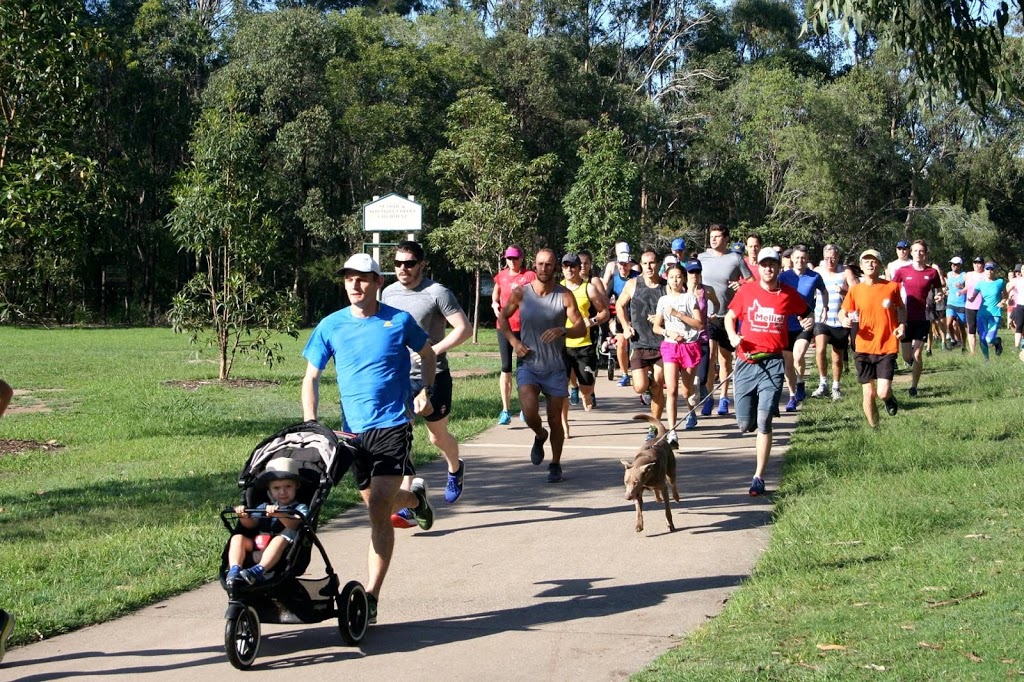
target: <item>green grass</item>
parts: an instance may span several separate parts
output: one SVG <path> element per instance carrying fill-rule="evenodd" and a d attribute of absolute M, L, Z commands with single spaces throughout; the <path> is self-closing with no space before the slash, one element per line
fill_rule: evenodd
<path fill-rule="evenodd" d="M 1019 497 L 1024 483 L 1024 367 L 1011 353 L 988 363 L 942 352 L 927 361 L 919 398 L 907 398 L 906 383 L 896 384 L 901 410 L 895 419 L 882 415 L 879 430 L 870 431 L 860 409 L 860 390 L 851 374 L 846 376 L 843 403 L 808 400 L 787 454 L 771 540 L 751 579 L 732 597 L 724 612 L 633 679 L 637 680 L 934 680 L 993 680 L 1024 675 L 1024 520 Z"/>
<path fill-rule="evenodd" d="M 56 330 L 0 328 L 0 377 L 31 395 L 16 397 L 11 407 L 29 407 L 40 399 L 52 408 L 51 412 L 10 414 L 0 419 L 0 439 L 56 440 L 66 447 L 0 456 L 0 606 L 18 614 L 12 644 L 24 643 L 115 617 L 213 579 L 227 535 L 217 514 L 238 499 L 236 476 L 254 446 L 277 429 L 301 419 L 300 388 L 305 363 L 300 354 L 308 332 L 296 340 L 283 337 L 285 361 L 272 369 L 239 359 L 231 377 L 277 382 L 267 387 L 240 389 L 212 385 L 189 391 L 165 382 L 216 379 L 215 354 L 189 346 L 186 338 L 161 329 L 74 329 Z M 458 380 L 451 429 L 458 439 L 466 439 L 492 425 L 499 406 L 496 381 L 498 364 L 493 330 L 482 330 L 480 346 L 464 345 L 451 354 L 452 369 L 486 369 L 489 373 Z M 332 427 L 340 425 L 332 364 L 321 384 L 321 419 Z M 324 507 L 328 518 L 359 499 L 349 476 Z M 419 463 L 436 457 L 421 422 L 415 429 L 414 456 Z"/>

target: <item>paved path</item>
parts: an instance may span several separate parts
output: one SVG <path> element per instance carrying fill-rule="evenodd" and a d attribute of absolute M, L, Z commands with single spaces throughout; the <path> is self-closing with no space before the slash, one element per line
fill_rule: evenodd
<path fill-rule="evenodd" d="M 137 677 L 198 680 L 265 679 L 284 671 L 312 674 L 320 679 L 515 680 L 624 680 L 721 610 L 729 595 L 749 573 L 766 543 L 771 501 L 746 495 L 753 467 L 753 437 L 738 435 L 733 416 L 704 418 L 696 431 L 687 433 L 678 453 L 681 503 L 674 503 L 675 533 L 668 533 L 663 513 L 650 499 L 645 503 L 645 532 L 635 533 L 633 504 L 624 500 L 620 459 L 631 459 L 645 433 L 645 424 L 628 420 L 643 409 L 633 391 L 599 379 L 600 408 L 589 413 L 573 407 L 572 436 L 563 454 L 564 482 L 546 484 L 546 466 L 534 467 L 528 462 L 532 433 L 515 418 L 511 427 L 494 427 L 462 447 L 467 466 L 465 497 L 453 506 L 446 505 L 441 494 L 445 473 L 440 461 L 423 469 L 439 509 L 432 531 L 401 531 L 380 607 L 379 624 L 370 629 L 360 648 L 344 647 L 332 622 L 304 626 L 264 625 L 260 653 L 253 668 L 245 674 L 230 667 L 223 650 L 225 595 L 217 583 L 148 607 L 133 615 L 8 652 L 0 670 L 0 680 L 44 680 Z M 322 528 L 321 536 L 342 580 L 364 580 L 368 529 L 364 510 L 352 509 Z M 781 455 L 795 420 L 786 414 L 777 422 L 775 455 Z M 777 486 L 780 457 L 773 457 L 767 479 L 770 490 Z"/>

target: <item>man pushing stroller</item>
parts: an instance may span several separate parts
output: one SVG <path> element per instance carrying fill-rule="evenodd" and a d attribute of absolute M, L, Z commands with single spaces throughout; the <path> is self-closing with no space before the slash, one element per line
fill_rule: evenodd
<path fill-rule="evenodd" d="M 290 544 L 296 540 L 301 522 L 295 515 L 300 514 L 305 517 L 309 514 L 309 507 L 296 500 L 301 481 L 298 462 L 287 457 L 271 460 L 257 482 L 258 487 L 266 489 L 273 504 L 261 503 L 252 514 L 247 513 L 245 505 L 239 505 L 234 508 L 243 532 L 233 534 L 229 542 L 228 555 L 229 569 L 224 582 L 230 588 L 239 579 L 250 585 L 258 585 L 266 580 L 266 574 L 278 563 Z M 241 569 L 247 554 L 260 549 L 262 554 L 258 563 L 247 569 Z"/>

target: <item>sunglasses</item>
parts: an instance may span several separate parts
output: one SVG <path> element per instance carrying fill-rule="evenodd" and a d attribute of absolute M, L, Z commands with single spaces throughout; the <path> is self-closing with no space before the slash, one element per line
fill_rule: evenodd
<path fill-rule="evenodd" d="M 411 260 L 394 260 L 394 268 L 401 268 L 412 269 L 422 261 L 415 259 Z"/>

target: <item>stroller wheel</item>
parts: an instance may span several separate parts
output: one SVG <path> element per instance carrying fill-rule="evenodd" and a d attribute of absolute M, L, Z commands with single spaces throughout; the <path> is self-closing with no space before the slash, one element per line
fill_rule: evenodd
<path fill-rule="evenodd" d="M 337 599 L 339 629 L 341 636 L 345 643 L 351 646 L 359 644 L 366 632 L 369 622 L 369 607 L 367 595 L 362 585 L 357 581 L 350 581 L 345 585 Z"/>
<path fill-rule="evenodd" d="M 245 670 L 251 666 L 257 655 L 260 642 L 260 622 L 255 610 L 250 607 L 246 607 L 241 610 L 234 617 L 227 620 L 225 628 L 225 649 L 230 663 L 235 667 L 241 670 Z"/>

